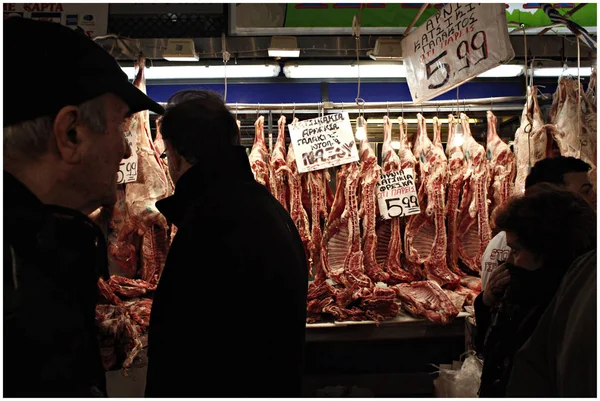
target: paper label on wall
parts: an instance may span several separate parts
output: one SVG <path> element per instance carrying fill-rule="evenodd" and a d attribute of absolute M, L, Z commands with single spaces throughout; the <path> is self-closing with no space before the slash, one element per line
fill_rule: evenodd
<path fill-rule="evenodd" d="M 137 131 L 135 128 L 135 122 L 138 122 L 135 118 L 131 129 L 126 132 L 125 136 L 130 147 L 131 151 L 131 155 L 128 159 L 123 159 L 120 164 L 118 173 L 117 182 L 118 184 L 122 184 L 131 182 L 135 182 L 137 179 L 137 159 L 138 161 L 137 152 Z"/>
<path fill-rule="evenodd" d="M 380 213 L 384 219 L 390 219 L 394 217 L 400 217 L 412 215 L 420 213 L 420 208 L 417 195 L 414 172 L 412 168 L 408 168 L 386 174 L 381 174 L 377 184 L 377 195 Z"/>
<path fill-rule="evenodd" d="M 324 169 L 345 164 L 359 160 L 359 157 L 350 120 L 347 112 L 342 112 L 299 122 L 295 124 L 288 124 L 292 144 L 296 157 L 297 168 L 300 173 Z"/>
<path fill-rule="evenodd" d="M 513 59 L 515 54 L 510 42 L 508 33 L 505 7 L 504 3 L 449 3 L 406 37 L 402 42 L 402 52 L 407 72 L 407 80 L 413 101 L 419 103 L 432 99 L 481 74 Z"/>

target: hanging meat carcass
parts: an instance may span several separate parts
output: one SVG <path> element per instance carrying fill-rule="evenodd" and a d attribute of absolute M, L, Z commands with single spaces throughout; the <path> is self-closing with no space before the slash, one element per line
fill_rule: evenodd
<path fill-rule="evenodd" d="M 361 202 L 359 212 L 359 217 L 362 218 L 363 226 L 363 237 L 364 269 L 366 274 L 375 282 L 386 282 L 389 278 L 389 274 L 383 271 L 377 261 L 376 255 L 378 238 L 376 233 L 377 215 L 377 198 L 376 189 L 380 174 L 380 168 L 377 163 L 377 158 L 368 140 L 367 135 L 360 141 L 360 151 L 361 171 L 360 175 L 361 187 Z"/>
<path fill-rule="evenodd" d="M 296 158 L 292 143 L 289 144 L 286 163 L 288 167 L 288 180 L 290 199 L 290 208 L 289 210 L 291 218 L 295 225 L 298 231 L 304 246 L 307 261 L 310 261 L 309 243 L 310 243 L 310 227 L 308 215 L 303 205 L 302 198 L 302 176 L 305 175 L 298 172 Z M 292 122 L 293 125 L 299 121 L 296 118 Z M 309 270 L 310 268 L 310 262 L 309 263 Z"/>
<path fill-rule="evenodd" d="M 482 145 L 478 144 L 472 136 L 469 125 L 469 118 L 462 112 L 460 116 L 463 130 L 464 142 L 462 148 L 467 160 L 467 165 L 461 202 L 459 210 L 457 235 L 459 256 L 463 263 L 472 271 L 477 272 L 481 271 L 481 258 L 491 238 L 491 231 L 489 223 L 488 204 L 488 196 L 489 176 L 486 153 Z"/>
<path fill-rule="evenodd" d="M 595 112 L 596 109 L 597 101 L 596 102 L 597 94 L 596 95 L 597 87 L 597 73 L 595 69 L 594 69 L 589 79 L 589 82 L 588 87 L 585 94 L 587 99 Z"/>
<path fill-rule="evenodd" d="M 437 147 L 443 152 L 444 152 L 444 150 L 441 137 L 442 125 L 441 121 L 439 120 L 437 116 L 433 117 L 434 136 L 433 145 Z"/>
<path fill-rule="evenodd" d="M 322 267 L 321 251 L 323 234 L 323 230 L 325 226 L 327 217 L 326 188 L 328 184 L 326 178 L 324 169 L 316 171 L 307 172 L 307 180 L 310 192 L 311 214 L 310 225 L 311 223 L 311 239 L 309 243 L 309 252 L 311 257 L 312 267 L 312 273 L 318 282 L 326 279 L 327 277 Z"/>
<path fill-rule="evenodd" d="M 253 146 L 249 156 L 249 161 L 255 180 L 265 187 L 270 188 L 270 183 L 269 179 L 270 175 L 269 166 L 269 155 L 265 141 L 264 132 L 264 116 L 260 116 L 256 121 L 254 125 L 255 127 L 255 136 Z"/>
<path fill-rule="evenodd" d="M 398 154 L 400 161 L 400 169 L 404 170 L 409 168 L 412 169 L 415 177 L 414 181 L 417 189 L 419 188 L 420 181 L 420 177 L 417 170 L 417 159 L 412 151 L 412 143 L 409 143 L 408 136 L 408 124 L 402 116 L 398 118 L 400 137 Z M 401 257 L 400 258 L 402 269 L 412 275 L 412 279 L 399 280 L 409 282 L 413 280 L 425 278 L 425 275 L 420 264 L 412 262 L 406 257 L 406 252 L 402 250 L 406 233 L 406 226 L 411 217 L 402 217 L 400 221 L 400 226 L 402 242 L 401 241 L 400 247 Z"/>
<path fill-rule="evenodd" d="M 417 114 L 418 122 L 417 135 L 413 149 L 413 154 L 420 159 L 419 170 L 421 181 L 418 194 L 421 212 L 410 217 L 406 229 L 404 238 L 406 257 L 409 262 L 424 265 L 427 278 L 435 281 L 441 285 L 458 283 L 459 277 L 448 269 L 446 263 L 446 256 L 447 240 L 445 222 L 446 211 L 444 202 L 447 177 L 447 160 L 443 150 L 433 144 L 427 135 L 426 122 L 422 115 Z"/>
<path fill-rule="evenodd" d="M 541 111 L 538 104 L 537 95 L 537 87 L 532 86 L 527 88 L 527 99 L 522 113 L 521 124 L 515 133 L 514 150 L 516 161 L 516 175 L 514 189 L 515 194 L 520 195 L 524 193 L 525 187 L 525 181 L 530 169 L 536 162 L 552 155 L 552 149 L 553 141 L 549 126 L 544 126 Z"/>
<path fill-rule="evenodd" d="M 140 274 L 143 280 L 153 283 L 157 282 L 164 266 L 170 242 L 170 231 L 166 219 L 154 206 L 157 201 L 171 194 L 169 180 L 160 159 L 160 155 L 152 140 L 150 128 L 148 111 L 142 111 L 132 116 L 132 129 L 137 130 L 136 149 L 138 158 L 137 163 L 138 176 L 136 181 L 126 184 L 124 191 L 119 191 L 118 200 L 113 210 L 113 219 L 110 224 L 113 233 L 109 235 L 109 254 L 114 262 L 130 277 L 138 271 L 138 262 L 141 266 Z M 136 65 L 139 69 L 133 84 L 145 93 L 144 60 L 140 59 Z"/>
<path fill-rule="evenodd" d="M 459 311 L 453 302 L 437 283 L 429 280 L 416 282 L 399 284 L 392 287 L 396 292 L 402 303 L 403 308 L 416 317 L 424 317 L 434 323 L 441 324 L 445 324 L 450 322 L 458 315 Z"/>
<path fill-rule="evenodd" d="M 576 79 L 563 78 L 559 82 L 558 88 L 554 95 L 553 102 L 550 113 L 550 122 L 555 129 L 548 128 L 558 145 L 562 156 L 579 158 L 592 166 L 590 173 L 590 178 L 595 185 L 596 179 L 596 146 L 595 129 L 591 132 L 586 123 L 580 103 L 579 104 L 581 86 Z M 581 103 L 585 106 L 585 97 L 582 97 Z"/>
<path fill-rule="evenodd" d="M 390 219 L 380 220 L 377 227 L 377 237 L 376 260 L 381 269 L 389 275 L 388 281 L 392 284 L 414 281 L 415 277 L 406 271 L 401 266 L 402 240 L 401 235 L 401 217 L 394 217 Z M 384 116 L 384 139 L 382 149 L 382 174 L 389 174 L 401 169 L 401 159 L 396 153 L 392 146 L 392 121 L 386 116 Z M 401 134 L 400 145 L 402 152 L 407 151 L 408 160 L 403 152 L 405 166 L 412 166 L 414 169 L 414 157 L 408 149 L 406 141 L 406 135 Z M 402 117 L 399 120 L 401 133 L 404 133 Z"/>
<path fill-rule="evenodd" d="M 513 193 L 513 185 L 516 172 L 516 163 L 514 155 L 507 144 L 498 136 L 496 127 L 497 125 L 497 118 L 490 110 L 487 113 L 488 126 L 487 137 L 487 154 L 489 161 L 489 170 L 491 185 L 489 189 L 489 198 L 491 199 L 490 212 L 490 219 L 492 223 L 496 210 L 506 202 Z"/>
<path fill-rule="evenodd" d="M 461 239 L 457 236 L 459 207 L 461 196 L 461 191 L 465 183 L 466 164 L 461 144 L 455 137 L 454 132 L 456 121 L 451 113 L 448 117 L 448 125 L 449 127 L 448 140 L 446 147 L 446 153 L 448 156 L 448 162 L 449 180 L 447 198 L 447 220 L 448 230 L 447 253 L 447 263 L 451 271 L 460 276 L 464 275 L 458 264 L 459 257 L 458 248 L 458 243 Z"/>
<path fill-rule="evenodd" d="M 286 162 L 285 133 L 285 128 L 286 118 L 282 115 L 278 122 L 278 137 L 271 157 L 270 166 L 270 170 L 272 174 L 271 187 L 271 191 L 273 195 L 282 205 L 287 210 L 289 209 L 288 202 L 289 204 L 288 185 L 287 181 L 289 173 L 289 169 Z"/>
<path fill-rule="evenodd" d="M 360 177 L 361 167 L 355 162 L 341 165 L 337 174 L 337 186 L 334 201 L 323 236 L 323 245 L 321 254 L 323 266 L 328 277 L 347 288 L 356 288 L 355 298 L 360 297 L 360 287 L 373 288 L 373 282 L 364 274 L 363 255 L 361 248 L 360 221 L 358 214 L 358 188 L 360 184 Z"/>

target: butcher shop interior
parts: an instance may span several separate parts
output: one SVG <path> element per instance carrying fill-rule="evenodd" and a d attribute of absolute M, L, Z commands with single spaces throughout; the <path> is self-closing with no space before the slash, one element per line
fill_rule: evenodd
<path fill-rule="evenodd" d="M 482 273 L 491 259 L 485 248 L 497 233 L 493 218 L 510 198 L 524 194 L 526 177 L 536 161 L 558 155 L 578 158 L 592 166 L 589 177 L 596 190 L 596 3 L 505 3 L 459 4 L 425 3 L 149 3 L 63 4 L 53 10 L 33 10 L 26 4 L 4 4 L 4 12 L 34 18 L 37 11 L 52 11 L 55 21 L 82 30 L 116 59 L 131 81 L 163 106 L 176 91 L 205 88 L 220 93 L 237 121 L 254 175 L 290 213 L 305 247 L 309 271 L 303 397 L 476 397 L 485 356 L 474 349 L 473 335 L 477 328 L 473 303 L 482 290 Z M 119 168 L 119 200 L 113 208 L 102 207 L 89 216 L 102 228 L 107 242 L 110 279 L 98 282 L 102 298 L 96 309 L 96 321 L 110 397 L 141 397 L 144 393 L 147 359 L 147 336 L 153 299 L 176 229 L 152 205 L 175 190 L 163 154 L 159 114 L 139 112 L 128 136 L 134 154 Z M 490 257 L 495 265 L 506 259 L 498 253 Z M 152 174 L 159 182 L 138 179 Z M 152 211 L 155 219 L 137 217 Z"/>

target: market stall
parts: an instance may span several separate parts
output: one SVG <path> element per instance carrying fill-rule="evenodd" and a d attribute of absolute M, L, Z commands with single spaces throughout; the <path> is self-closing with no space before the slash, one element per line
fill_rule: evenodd
<path fill-rule="evenodd" d="M 229 95 L 228 107 L 236 118 L 256 181 L 265 186 L 290 214 L 303 241 L 309 270 L 306 335 L 306 395 L 310 397 L 329 385 L 364 387 L 376 396 L 413 396 L 433 394 L 432 365 L 456 360 L 465 350 L 465 327 L 474 324 L 471 305 L 481 290 L 481 257 L 494 232 L 493 216 L 511 196 L 521 194 L 529 168 L 538 160 L 558 154 L 577 157 L 593 165 L 591 176 L 596 183 L 596 72 L 590 72 L 585 89 L 581 84 L 581 69 L 560 71 L 557 85 L 540 85 L 524 29 L 524 59 L 516 62 L 503 4 L 492 4 L 490 9 L 468 4 L 461 12 L 443 7 L 423 20 L 417 14 L 401 38 L 406 81 L 395 99 L 370 101 L 369 86 L 378 75 L 361 84 L 360 66 L 374 65 L 365 62 L 360 18 L 354 19 L 353 32 L 356 46 L 357 88 L 355 101 L 323 96 L 323 86 L 311 82 L 309 101 L 289 90 L 280 101 L 263 102 Z M 106 232 L 112 279 L 98 282 L 103 300 L 96 310 L 104 362 L 113 386 L 112 394 L 138 396 L 143 386 L 147 339 L 152 301 L 176 228 L 153 206 L 156 201 L 172 194 L 174 189 L 163 154 L 164 146 L 154 115 L 144 112 L 134 115 L 128 138 L 135 153 L 121 164 L 119 200 L 114 207 L 96 210 L 91 216 Z M 512 82 L 519 95 L 504 95 L 495 89 L 488 98 L 482 95 L 487 88 L 511 85 L 500 80 L 474 84 L 471 79 L 503 66 L 516 67 L 525 82 Z M 111 37 L 103 39 L 116 55 L 145 53 L 154 56 L 164 43 L 157 39 L 140 41 L 133 51 L 128 40 Z M 146 92 L 147 73 L 161 69 L 140 56 L 128 72 L 138 87 Z M 221 52 L 225 99 L 228 92 L 227 76 L 232 48 L 223 37 Z M 150 88 L 162 102 L 182 86 L 172 87 Z M 440 14 L 456 18 L 456 33 L 440 25 Z M 299 63 L 283 66 L 287 80 L 299 72 Z M 280 64 L 262 63 L 274 79 Z M 123 380 L 135 381 L 134 390 L 121 392 Z M 578 56 L 581 51 L 585 38 L 575 38 Z M 319 88 L 318 99 L 310 96 Z M 281 75 L 273 85 L 281 85 Z"/>

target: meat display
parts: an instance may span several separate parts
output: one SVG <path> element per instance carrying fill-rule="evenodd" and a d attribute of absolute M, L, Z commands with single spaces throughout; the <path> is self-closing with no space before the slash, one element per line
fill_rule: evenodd
<path fill-rule="evenodd" d="M 525 180 L 532 166 L 539 160 L 552 156 L 552 136 L 548 126 L 544 126 L 541 111 L 539 107 L 537 96 L 537 87 L 533 86 L 527 88 L 527 99 L 522 114 L 520 127 L 515 134 L 514 149 L 517 170 L 514 187 L 514 193 L 519 195 L 524 193 L 525 187 Z"/>
<path fill-rule="evenodd" d="M 254 125 L 255 127 L 255 137 L 253 146 L 249 156 L 250 165 L 256 181 L 270 189 L 270 184 L 269 179 L 270 175 L 269 168 L 269 155 L 265 141 L 264 130 L 264 117 L 260 116 L 256 121 Z"/>
<path fill-rule="evenodd" d="M 578 94 L 583 92 L 575 79 L 563 78 L 559 82 L 558 88 L 554 95 L 553 102 L 549 116 L 551 127 L 546 126 L 551 133 L 559 148 L 561 156 L 569 156 L 581 159 L 592 166 L 590 173 L 590 178 L 594 183 L 596 180 L 596 130 L 595 126 L 591 129 L 586 122 L 585 116 L 582 111 L 582 103 L 585 108 L 586 97 L 584 94 L 580 103 Z"/>
<path fill-rule="evenodd" d="M 426 316 L 429 321 L 441 324 L 445 324 L 451 321 L 458 315 L 459 311 L 453 302 L 437 283 L 429 280 L 410 283 L 404 283 L 396 285 L 392 287 L 402 302 L 402 307 L 414 316 Z"/>
<path fill-rule="evenodd" d="M 448 227 L 447 258 L 448 268 L 457 275 L 464 275 L 458 264 L 459 258 L 458 248 L 459 238 L 457 234 L 458 230 L 458 221 L 459 205 L 461 197 L 462 189 L 465 183 L 465 175 L 467 167 L 461 145 L 455 138 L 454 134 L 455 126 L 457 122 L 451 113 L 448 117 L 448 124 L 449 128 L 448 141 L 446 148 L 446 153 L 448 156 L 448 164 L 449 180 L 447 196 L 447 223 Z"/>
<path fill-rule="evenodd" d="M 446 213 L 445 206 L 445 194 L 447 179 L 447 160 L 443 150 L 431 142 L 427 135 L 426 121 L 422 115 L 418 114 L 417 135 L 413 149 L 413 153 L 419 160 L 419 172 L 421 179 L 418 195 L 421 213 L 410 217 L 405 231 L 405 247 L 406 259 L 410 262 L 424 266 L 426 277 L 437 282 L 441 285 L 458 283 L 459 277 L 448 269 L 446 263 L 446 252 L 447 240 L 445 222 Z"/>
<path fill-rule="evenodd" d="M 110 370 L 120 362 L 122 372 L 126 377 L 136 357 L 147 344 L 146 332 L 149 324 L 152 299 L 146 298 L 156 289 L 156 285 L 151 284 L 143 280 L 134 280 L 119 276 L 113 275 L 108 282 L 100 279 L 98 285 L 105 302 L 96 306 L 96 323 L 100 331 L 100 344 L 103 363 L 106 370 Z"/>
<path fill-rule="evenodd" d="M 382 220 L 378 221 L 376 259 L 378 264 L 389 276 L 389 282 L 395 284 L 402 282 L 409 282 L 415 280 L 414 276 L 401 267 L 402 242 L 401 233 L 401 217 L 394 217 L 387 220 Z M 402 166 L 401 158 L 397 155 L 392 146 L 392 121 L 386 116 L 384 116 L 384 139 L 382 151 L 382 174 L 388 174 L 400 170 Z M 404 166 L 406 166 L 414 168 L 414 157 L 408 148 L 406 135 L 404 135 L 402 118 L 399 119 L 401 136 L 400 139 L 400 152 L 404 158 Z M 411 156 L 413 157 L 407 160 Z"/>
<path fill-rule="evenodd" d="M 487 137 L 487 157 L 489 161 L 489 172 L 491 184 L 489 191 L 489 198 L 491 199 L 490 214 L 491 221 L 493 221 L 496 210 L 506 202 L 513 193 L 514 180 L 516 173 L 516 164 L 514 155 L 506 143 L 502 141 L 498 135 L 496 130 L 497 120 L 496 116 L 489 110 L 487 113 L 488 126 Z"/>
<path fill-rule="evenodd" d="M 359 218 L 361 218 L 363 223 L 363 239 L 362 243 L 364 258 L 364 269 L 368 277 L 375 282 L 386 282 L 389 278 L 389 274 L 383 271 L 376 258 L 377 248 L 377 235 L 376 231 L 377 213 L 377 199 L 376 188 L 380 173 L 380 168 L 377 163 L 377 158 L 368 140 L 366 134 L 364 139 L 360 140 L 360 151 L 361 171 L 360 175 L 361 187 L 361 198 L 359 213 Z"/>
<path fill-rule="evenodd" d="M 289 202 L 288 185 L 287 183 L 289 171 L 286 161 L 285 134 L 285 126 L 286 118 L 282 115 L 278 122 L 278 137 L 272 154 L 270 163 L 271 179 L 271 192 L 276 199 L 283 205 L 287 211 L 289 208 Z"/>
<path fill-rule="evenodd" d="M 288 179 L 290 202 L 290 207 L 289 211 L 292 220 L 296 226 L 302 240 L 305 250 L 307 262 L 311 260 L 309 245 L 311 239 L 310 230 L 310 225 L 307 212 L 303 204 L 302 199 L 303 196 L 302 179 L 303 174 L 298 173 L 294 149 L 291 143 L 288 149 L 286 162 L 288 167 Z M 291 124 L 293 124 L 299 120 L 295 119 Z M 309 263 L 309 270 L 310 268 L 310 262 Z"/>
<path fill-rule="evenodd" d="M 463 130 L 464 142 L 462 147 L 467 163 L 465 178 L 459 210 L 457 232 L 457 237 L 461 239 L 458 243 L 458 249 L 459 257 L 469 270 L 476 272 L 481 271 L 481 258 L 491 238 L 491 231 L 489 223 L 488 202 L 489 172 L 487 164 L 486 153 L 482 145 L 476 142 L 471 133 L 469 125 L 469 118 L 462 112 L 460 117 Z"/>

